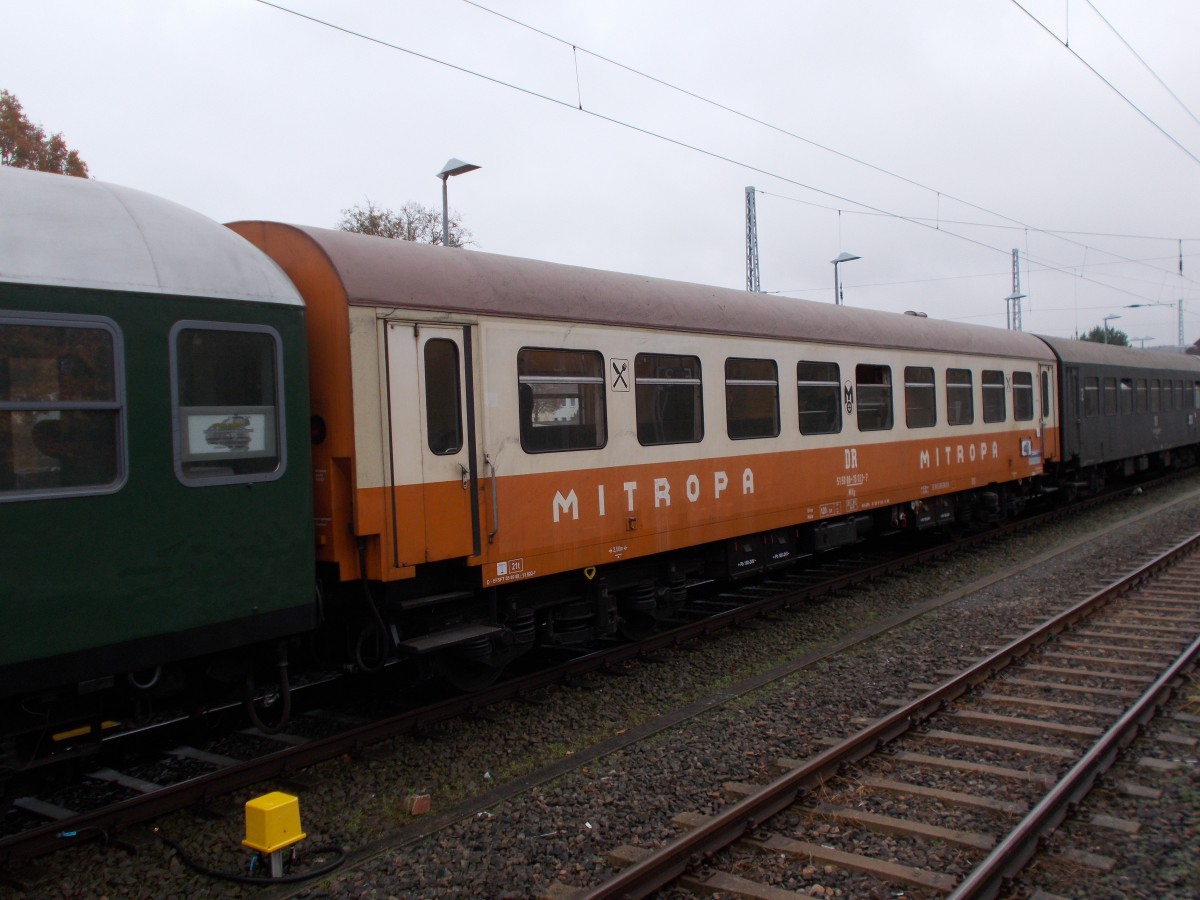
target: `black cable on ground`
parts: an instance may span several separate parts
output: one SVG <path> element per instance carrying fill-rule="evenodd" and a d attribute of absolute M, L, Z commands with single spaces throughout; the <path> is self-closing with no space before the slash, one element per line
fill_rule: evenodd
<path fill-rule="evenodd" d="M 307 851 L 307 855 L 312 856 L 331 853 L 335 855 L 331 861 L 313 870 L 301 873 L 294 873 L 277 877 L 263 877 L 226 872 L 211 869 L 191 859 L 177 843 L 160 832 L 159 828 L 153 828 L 152 832 L 164 843 L 173 850 L 185 866 L 207 877 L 237 883 L 263 887 L 281 884 L 298 883 L 328 874 L 344 863 L 346 858 L 346 852 L 339 846 L 331 845 L 314 848 Z"/>

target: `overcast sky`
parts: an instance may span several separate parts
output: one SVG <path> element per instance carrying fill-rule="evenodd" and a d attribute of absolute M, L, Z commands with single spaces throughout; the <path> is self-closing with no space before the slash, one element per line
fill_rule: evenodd
<path fill-rule="evenodd" d="M 39 0 L 5 6 L 0 86 L 18 96 L 28 116 L 78 149 L 94 177 L 171 198 L 220 221 L 260 218 L 333 227 L 342 209 L 369 199 L 393 208 L 411 200 L 441 208 L 439 169 L 453 156 L 483 167 L 450 180 L 450 201 L 484 251 L 743 289 L 745 285 L 745 186 L 756 186 L 762 290 L 832 303 L 834 257 L 846 250 L 862 259 L 841 265 L 845 304 L 1005 326 L 1014 247 L 1020 249 L 1025 330 L 1064 336 L 1089 329 L 1104 317 L 1146 346 L 1177 343 L 1176 300 L 1184 298 L 1187 342 L 1200 338 L 1200 7 L 1192 0 L 892 0 L 479 0 L 279 0 L 279 5 L 346 30 L 340 31 L 253 0 Z"/>

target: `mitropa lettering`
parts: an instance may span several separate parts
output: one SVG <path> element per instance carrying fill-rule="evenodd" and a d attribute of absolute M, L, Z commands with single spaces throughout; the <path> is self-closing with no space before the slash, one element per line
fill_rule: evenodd
<path fill-rule="evenodd" d="M 977 443 L 963 443 L 935 446 L 932 450 L 922 449 L 919 453 L 919 468 L 927 469 L 975 462 L 999 458 L 998 442 L 981 441 Z"/>
<path fill-rule="evenodd" d="M 647 488 L 654 508 L 671 507 L 673 500 L 679 501 L 680 495 L 667 477 L 655 477 L 647 487 L 637 481 L 627 481 L 622 484 L 617 497 L 619 503 L 623 494 L 625 513 L 635 513 L 637 500 Z M 725 471 L 716 470 L 709 479 L 691 473 L 682 483 L 682 500 L 688 503 L 696 503 L 706 496 L 715 501 L 719 501 L 732 490 L 729 476 Z M 566 494 L 557 490 L 552 501 L 552 520 L 556 523 L 564 519 L 579 520 L 581 503 L 576 490 L 572 488 Z M 597 490 L 594 511 L 599 518 L 607 514 L 608 497 L 605 484 L 599 484 Z M 745 468 L 741 475 L 740 495 L 754 495 L 754 474 L 750 468 Z"/>

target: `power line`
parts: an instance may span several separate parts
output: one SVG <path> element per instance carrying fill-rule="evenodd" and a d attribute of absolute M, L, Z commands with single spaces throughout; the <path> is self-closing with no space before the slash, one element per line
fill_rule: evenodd
<path fill-rule="evenodd" d="M 1091 9 L 1153 77 L 1157 80 L 1160 85 L 1176 102 L 1193 121 L 1200 126 L 1200 120 L 1175 93 L 1148 63 L 1137 52 L 1113 25 L 1108 21 L 1091 0 L 1085 0 Z"/>
<path fill-rule="evenodd" d="M 751 172 L 761 174 L 832 199 L 844 202 L 890 217 L 935 230 L 940 230 L 909 217 L 816 187 L 772 171 L 611 116 L 551 96 L 468 68 L 289 8 L 267 0 L 253 0 L 262 5 L 347 35 L 373 43 L 450 69 L 554 104 L 703 155 L 716 160 L 738 166 Z M 1008 251 L 942 228 L 941 232 L 978 246 L 1007 255 Z M 564 44 L 569 43 L 550 35 L 546 35 Z"/>
<path fill-rule="evenodd" d="M 1026 9 L 1016 0 L 1010 0 L 1014 5 L 1024 13 L 1116 94 L 1128 105 L 1194 162 L 1200 165 L 1200 157 L 1196 156 L 1123 93 L 1077 52 L 1065 41 L 1059 38 L 1052 30 Z"/>
<path fill-rule="evenodd" d="M 1112 261 L 1104 263 L 1092 263 L 1081 266 L 1057 266 L 1039 261 L 1040 270 L 1055 270 L 1092 267 L 1101 265 L 1128 264 L 1142 266 L 1159 275 L 1167 274 L 1165 270 L 1151 263 L 1157 261 L 1174 260 L 1179 257 L 1160 257 L 1149 260 L 1130 258 L 1105 249 L 1095 247 L 1065 238 L 1061 233 L 1044 229 L 1032 229 L 993 223 L 985 223 L 914 216 L 902 216 L 904 220 L 921 224 L 952 235 L 956 234 L 940 227 L 945 224 L 954 224 L 972 227 L 1014 230 L 1027 232 L 1031 230 L 1043 235 L 1063 240 L 1080 248 L 1113 257 Z M 784 200 L 829 211 L 844 212 L 854 215 L 895 217 L 892 213 L 865 212 L 858 210 L 845 210 L 794 197 L 756 189 L 758 193 Z M 1200 284 L 1197 280 L 1187 276 L 1179 276 L 1192 284 Z M 1124 276 L 1132 280 L 1141 280 L 1148 284 L 1155 283 L 1147 279 L 1135 279 L 1131 276 Z M 1175 242 L 1182 239 L 1172 238 L 1162 238 L 1158 240 Z M 1027 250 L 1026 255 L 1030 260 L 1041 260 L 1031 256 Z M 1097 281 L 1101 286 L 1109 286 Z M 1195 254 L 1188 254 L 1189 258 Z"/>
<path fill-rule="evenodd" d="M 1179 241 L 1192 242 L 1200 241 L 1200 237 L 1188 237 L 1080 231 L 1068 229 L 1041 228 L 1032 230 L 1050 236 L 1072 235 L 1167 242 L 1175 243 Z M 992 223 L 942 218 L 911 216 L 922 221 L 1015 231 L 1024 231 L 1031 230 L 1027 225 L 1015 224 Z M 760 194 L 777 198 L 830 211 L 840 211 L 856 215 L 873 216 L 879 214 L 854 210 L 842 210 L 811 201 L 759 189 L 755 189 Z"/>
<path fill-rule="evenodd" d="M 516 18 L 492 9 L 475 0 L 462 0 L 468 5 L 560 44 L 571 49 L 574 59 L 581 52 L 644 79 L 748 121 L 931 193 L 935 193 L 940 201 L 943 196 L 969 207 L 1012 223 L 1010 226 L 980 224 L 980 227 L 1010 228 L 1046 234 L 1087 250 L 1091 249 L 1121 258 L 1118 254 L 1096 248 L 1064 236 L 1081 232 L 1053 231 L 1034 227 L 1005 215 L 941 191 L 885 168 L 840 151 L 683 87 L 679 86 L 639 69 L 588 49 Z M 927 226 L 932 222 L 936 231 L 941 229 L 941 224 L 975 224 L 950 220 L 905 216 L 885 211 L 878 211 L 852 200 L 872 211 L 861 215 L 884 215 Z M 999 252 L 1007 252 L 994 247 L 988 247 Z M 946 232 L 953 236 L 964 237 L 952 232 Z M 1177 237 L 1164 240 L 1183 240 Z M 1136 260 L 1127 260 L 1132 263 L 1139 264 Z"/>
<path fill-rule="evenodd" d="M 992 227 L 1009 227 L 1060 236 L 1066 234 L 1086 235 L 1086 232 L 1041 229 L 1004 214 L 940 190 L 886 168 L 851 155 L 678 85 L 589 49 L 508 15 L 492 9 L 475 0 L 461 0 L 466 4 L 570 48 L 666 88 L 778 133 L 928 192 L 964 205 L 1014 224 L 1007 226 L 997 225 Z M 910 221 L 917 221 L 916 217 L 899 216 Z M 1180 240 L 1177 236 L 1163 240 Z M 1087 245 L 1072 242 L 1083 248 Z M 893 215 L 884 211 L 883 215 Z"/>
<path fill-rule="evenodd" d="M 820 195 L 953 237 L 988 250 L 1008 256 L 1010 251 L 950 230 L 934 226 L 925 221 L 893 212 L 816 187 L 772 171 L 584 107 L 581 102 L 577 105 L 460 65 L 306 14 L 267 0 L 253 0 L 261 5 L 324 27 L 452 70 L 592 117 L 699 154 L 808 190 Z M 813 142 L 730 108 L 722 107 L 735 114 L 809 143 Z M 718 106 L 722 106 L 616 62 L 612 63 L 679 91 Z M 510 19 L 515 23 L 603 60 L 612 61 L 558 38 Z M 962 200 L 964 204 L 1012 222 L 1018 221 Z M 1098 282 L 1094 283 L 1145 301 L 1143 296 Z M 860 163 L 918 186 L 916 182 L 867 163 Z M 1061 271 L 1071 268 L 1044 264 L 1049 269 Z M 469 0 L 463 0 L 482 10 L 493 12 Z M 855 159 L 837 151 L 829 150 L 848 159 Z M 1041 229 L 1025 226 L 1030 230 L 1041 233 Z M 1077 276 L 1087 281 L 1093 281 L 1085 276 Z"/>

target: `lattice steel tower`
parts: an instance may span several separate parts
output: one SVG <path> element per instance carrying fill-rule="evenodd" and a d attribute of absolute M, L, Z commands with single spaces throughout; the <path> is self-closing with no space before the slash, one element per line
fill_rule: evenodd
<path fill-rule="evenodd" d="M 1021 300 L 1026 296 L 1020 292 L 1019 258 L 1019 250 L 1015 248 L 1012 251 L 1012 294 L 1005 299 L 1008 305 L 1008 330 L 1022 331 L 1022 321 Z"/>
<path fill-rule="evenodd" d="M 746 291 L 761 292 L 760 280 L 755 198 L 755 189 L 752 185 L 745 188 L 746 228 Z"/>

